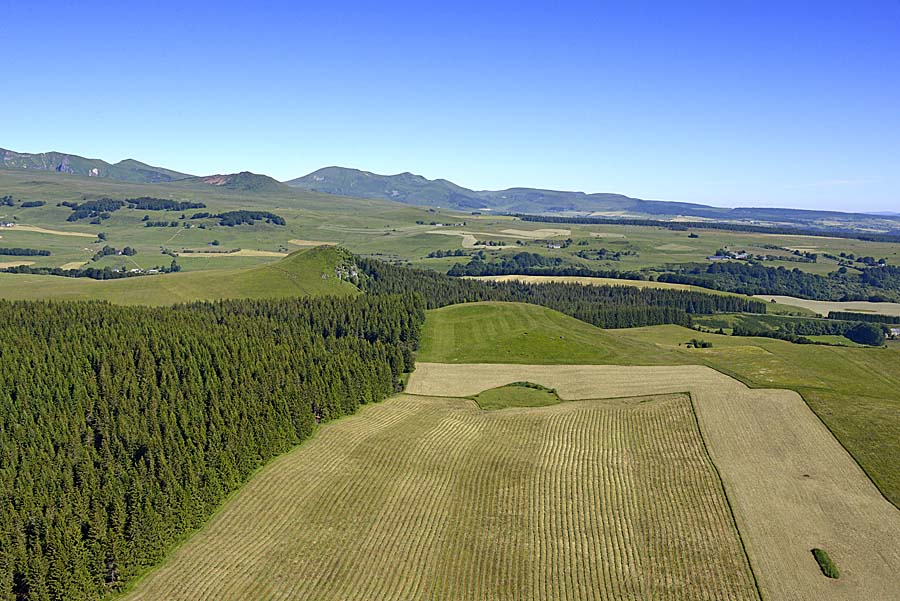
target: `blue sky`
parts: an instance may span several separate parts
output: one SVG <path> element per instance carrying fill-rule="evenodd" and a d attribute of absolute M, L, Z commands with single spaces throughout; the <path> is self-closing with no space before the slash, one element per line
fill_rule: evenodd
<path fill-rule="evenodd" d="M 900 2 L 669 2 L 501 3 L 281 2 L 225 2 L 210 3 L 40 2 L 3 2 L 0 26 L 5 51 L 0 74 L 0 147 L 29 152 L 57 150 L 115 161 L 128 157 L 197 174 L 252 170 L 286 180 L 330 164 L 386 173 L 409 171 L 479 189 L 525 186 L 623 193 L 639 197 L 715 204 L 900 211 Z"/>

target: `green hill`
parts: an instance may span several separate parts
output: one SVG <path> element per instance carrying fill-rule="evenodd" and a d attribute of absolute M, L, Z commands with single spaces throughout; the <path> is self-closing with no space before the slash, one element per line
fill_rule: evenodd
<path fill-rule="evenodd" d="M 657 351 L 649 345 L 630 341 L 621 336 L 542 306 L 520 303 L 498 302 L 479 302 L 448 306 L 428 312 L 417 359 L 424 362 L 455 363 L 581 364 L 620 364 L 653 362 L 665 364 L 668 353 Z"/>
<path fill-rule="evenodd" d="M 181 183 L 186 184 L 197 183 L 220 187 L 229 190 L 258 193 L 279 192 L 291 192 L 289 187 L 268 176 L 245 171 L 240 173 L 220 175 L 212 175 L 185 179 Z"/>
<path fill-rule="evenodd" d="M 395 175 L 381 175 L 359 170 L 340 167 L 327 167 L 285 183 L 289 186 L 324 193 L 354 197 L 391 200 L 415 205 L 448 207 L 471 210 L 486 207 L 485 202 L 477 193 L 442 179 L 432 180 L 408 172 Z"/>
<path fill-rule="evenodd" d="M 212 300 L 228 298 L 272 298 L 311 295 L 354 295 L 358 292 L 355 286 L 336 277 L 336 270 L 343 265 L 349 265 L 352 259 L 348 252 L 335 248 L 319 247 L 295 252 L 276 262 L 254 267 L 188 272 L 102 281 L 83 278 L 0 273 L 0 298 L 12 300 L 103 300 L 118 304 L 135 305 L 165 305 L 198 300 Z"/>

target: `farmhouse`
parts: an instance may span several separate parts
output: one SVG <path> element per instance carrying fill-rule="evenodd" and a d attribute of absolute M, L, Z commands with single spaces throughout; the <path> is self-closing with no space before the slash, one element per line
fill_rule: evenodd
<path fill-rule="evenodd" d="M 894 327 L 890 329 L 890 336 L 893 340 L 894 339 L 900 338 L 900 327 Z"/>
<path fill-rule="evenodd" d="M 547 244 L 547 246 L 548 249 L 561 249 L 562 247 L 562 245 L 557 243 L 551 243 Z"/>

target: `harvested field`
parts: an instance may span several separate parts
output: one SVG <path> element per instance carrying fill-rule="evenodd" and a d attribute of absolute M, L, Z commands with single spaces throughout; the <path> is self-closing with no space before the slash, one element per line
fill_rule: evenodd
<path fill-rule="evenodd" d="M 655 247 L 656 250 L 666 251 L 673 252 L 690 252 L 698 250 L 696 247 L 686 245 L 670 243 Z"/>
<path fill-rule="evenodd" d="M 183 251 L 175 254 L 179 256 L 192 257 L 201 257 L 205 258 L 214 257 L 285 257 L 288 253 L 281 252 L 247 249 L 239 249 L 235 251 L 218 251 L 203 249 L 191 249 L 188 251 Z"/>
<path fill-rule="evenodd" d="M 0 262 L 0 268 L 6 268 L 20 266 L 26 266 L 31 265 L 35 263 L 34 261 L 21 260 L 17 261 L 12 261 Z"/>
<path fill-rule="evenodd" d="M 843 311 L 878 314 L 896 316 L 900 316 L 900 303 L 888 303 L 861 301 L 850 301 L 846 302 L 809 300 L 786 296 L 768 295 L 756 295 L 755 297 L 768 302 L 775 300 L 776 304 L 792 305 L 808 309 L 825 316 L 831 311 Z"/>
<path fill-rule="evenodd" d="M 51 234 L 53 235 L 77 237 L 96 238 L 96 234 L 92 234 L 80 232 L 64 231 L 50 229 L 28 225 L 20 225 L 16 224 L 12 229 L 16 231 L 25 231 L 37 233 Z"/>
<path fill-rule="evenodd" d="M 550 407 L 481 412 L 470 400 L 403 396 L 364 409 L 361 413 L 325 426 L 311 441 L 265 468 L 203 529 L 139 584 L 127 599 L 209 600 L 268 599 L 364 600 L 425 599 L 432 600 L 759 599 L 718 477 L 703 446 L 689 398 L 684 395 L 560 404 Z"/>
<path fill-rule="evenodd" d="M 412 394 L 465 396 L 523 379 L 556 389 L 562 399 L 608 398 L 688 392 L 692 395 L 699 424 L 710 454 L 719 471 L 764 598 L 800 600 L 896 600 L 900 584 L 900 511 L 881 496 L 876 487 L 795 392 L 783 390 L 754 390 L 714 370 L 701 366 L 658 367 L 429 364 L 419 363 L 407 389 Z M 824 579 L 810 549 L 825 547 L 841 571 L 840 580 Z"/>
<path fill-rule="evenodd" d="M 289 243 L 296 246 L 303 247 L 328 246 L 332 246 L 337 244 L 336 242 L 326 241 L 307 240 L 299 239 L 290 239 Z"/>
<path fill-rule="evenodd" d="M 66 270 L 77 269 L 85 265 L 88 261 L 74 261 L 63 264 L 60 268 Z"/>
<path fill-rule="evenodd" d="M 567 236 L 571 235 L 571 229 L 547 228 L 533 230 L 509 229 L 500 230 L 502 233 L 519 238 L 530 239 L 537 239 L 557 237 Z"/>
<path fill-rule="evenodd" d="M 432 234 L 436 234 L 454 236 L 458 236 L 462 238 L 461 244 L 463 248 L 469 248 L 490 249 L 503 248 L 503 246 L 497 247 L 498 246 L 489 247 L 478 244 L 478 240 L 473 233 L 457 231 L 450 231 L 432 230 L 425 233 Z M 486 238 L 495 237 L 512 237 L 499 234 L 483 234 Z"/>

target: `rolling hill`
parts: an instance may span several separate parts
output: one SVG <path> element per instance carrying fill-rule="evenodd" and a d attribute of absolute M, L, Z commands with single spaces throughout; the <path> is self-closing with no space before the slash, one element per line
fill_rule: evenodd
<path fill-rule="evenodd" d="M 157 306 L 202 300 L 216 300 L 228 298 L 279 298 L 311 295 L 356 295 L 358 291 L 355 286 L 336 277 L 336 269 L 350 257 L 345 251 L 331 247 L 319 247 L 295 252 L 273 263 L 250 267 L 177 273 L 100 281 L 84 278 L 70 278 L 48 275 L 28 275 L 0 273 L 0 299 L 20 300 L 37 298 L 59 300 L 101 300 L 116 304 Z"/>
<path fill-rule="evenodd" d="M 240 173 L 228 174 L 220 174 L 198 177 L 190 177 L 180 182 L 184 184 L 196 183 L 220 187 L 225 189 L 237 191 L 266 193 L 271 192 L 291 192 L 289 187 L 268 176 L 245 171 Z"/>

